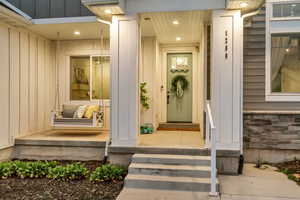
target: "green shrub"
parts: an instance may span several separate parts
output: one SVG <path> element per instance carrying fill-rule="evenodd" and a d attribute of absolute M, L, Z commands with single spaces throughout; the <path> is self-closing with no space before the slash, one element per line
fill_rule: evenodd
<path fill-rule="evenodd" d="M 41 161 L 27 162 L 19 161 L 15 161 L 13 162 L 14 166 L 16 175 L 21 178 L 39 178 L 46 177 L 47 174 L 50 169 L 56 167 L 58 164 L 58 162 L 54 161 L 49 161 L 51 162 L 45 161 L 46 162 Z"/>
<path fill-rule="evenodd" d="M 15 172 L 14 167 L 12 163 L 13 162 L 3 162 L 1 163 L 0 164 L 0 179 L 6 179 L 14 175 Z"/>
<path fill-rule="evenodd" d="M 89 172 L 87 168 L 83 165 L 80 163 L 75 163 L 73 164 L 69 164 L 65 166 L 57 166 L 53 168 L 50 168 L 48 173 L 47 177 L 51 179 L 62 180 L 77 180 L 85 178 L 88 174 Z"/>
<path fill-rule="evenodd" d="M 96 170 L 91 173 L 90 177 L 90 181 L 95 182 L 110 181 L 123 180 L 126 174 L 126 171 L 122 168 L 117 166 L 111 165 L 103 165 L 100 167 L 96 168 Z"/>

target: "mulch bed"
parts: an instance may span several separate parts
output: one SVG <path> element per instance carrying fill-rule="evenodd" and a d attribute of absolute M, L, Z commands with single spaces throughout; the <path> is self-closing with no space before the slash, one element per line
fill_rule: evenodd
<path fill-rule="evenodd" d="M 281 163 L 275 165 L 279 170 L 280 171 L 288 175 L 289 178 L 295 181 L 300 185 L 300 160 L 295 160 L 293 161 L 292 161 Z"/>
<path fill-rule="evenodd" d="M 88 179 L 75 181 L 62 181 L 52 180 L 44 178 L 38 179 L 28 179 L 10 178 L 5 180 L 0 180 L 0 199 L 3 200 L 115 200 L 119 194 L 123 186 L 123 181 L 111 182 L 91 183 Z M 96 161 L 89 161 L 87 162 L 81 162 L 91 171 L 95 169 L 103 163 Z M 59 161 L 62 165 L 77 162 L 75 161 Z"/>

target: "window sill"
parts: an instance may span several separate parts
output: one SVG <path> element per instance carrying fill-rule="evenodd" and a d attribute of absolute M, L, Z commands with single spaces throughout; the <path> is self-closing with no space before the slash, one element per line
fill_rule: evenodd
<path fill-rule="evenodd" d="M 272 94 L 266 95 L 266 101 L 269 102 L 300 102 L 300 94 L 296 94 L 290 93 L 292 94 Z"/>

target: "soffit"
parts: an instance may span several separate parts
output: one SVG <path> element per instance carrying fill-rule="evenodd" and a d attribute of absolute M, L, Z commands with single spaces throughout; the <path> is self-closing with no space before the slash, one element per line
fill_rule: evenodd
<path fill-rule="evenodd" d="M 211 11 L 186 11 L 182 12 L 169 12 L 149 13 L 145 13 L 141 14 L 141 20 L 142 36 L 153 36 L 157 37 L 160 43 L 179 43 L 176 41 L 176 37 L 182 37 L 180 43 L 192 43 L 199 42 L 201 38 L 201 31 L 203 27 L 202 25 L 206 23 L 210 23 L 211 17 Z M 180 23 L 178 25 L 174 25 L 172 21 L 176 20 Z"/>
<path fill-rule="evenodd" d="M 100 33 L 103 28 L 104 38 L 109 38 L 109 26 L 105 24 L 97 22 L 85 22 L 83 23 L 74 23 L 52 24 L 35 24 L 29 27 L 31 30 L 49 39 L 56 40 L 57 38 L 57 34 L 59 31 L 59 38 L 62 40 L 86 39 L 100 39 L 101 34 Z M 74 32 L 79 30 L 80 34 L 81 35 L 75 35 Z"/>
<path fill-rule="evenodd" d="M 265 0 L 228 0 L 227 4 L 227 8 L 230 9 L 239 9 L 243 12 L 241 13 L 246 13 L 256 10 L 262 6 L 265 2 Z M 241 8 L 241 3 L 242 3 L 244 2 L 248 3 L 248 6 L 244 8 Z"/>

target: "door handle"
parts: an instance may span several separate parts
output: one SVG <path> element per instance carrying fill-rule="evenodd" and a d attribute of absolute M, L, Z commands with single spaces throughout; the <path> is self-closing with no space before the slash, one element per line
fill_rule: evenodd
<path fill-rule="evenodd" d="M 169 104 L 170 95 L 170 91 L 168 91 L 167 94 L 167 104 Z"/>

